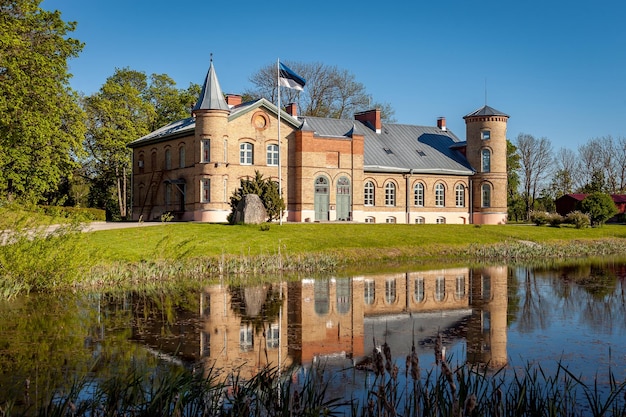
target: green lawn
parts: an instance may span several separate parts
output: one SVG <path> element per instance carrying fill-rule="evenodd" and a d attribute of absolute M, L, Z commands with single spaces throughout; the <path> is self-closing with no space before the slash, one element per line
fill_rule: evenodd
<path fill-rule="evenodd" d="M 101 262 L 151 260 L 156 258 L 167 259 L 182 257 L 236 255 L 252 256 L 259 255 L 272 255 L 280 252 L 289 255 L 319 253 L 339 255 L 353 261 L 400 256 L 431 258 L 452 256 L 456 250 L 475 244 L 491 244 L 516 241 L 530 241 L 539 243 L 564 242 L 575 240 L 594 240 L 608 238 L 626 239 L 626 225 L 608 225 L 598 228 L 576 229 L 569 227 L 554 228 L 523 225 L 490 226 L 452 225 L 325 224 L 272 224 L 269 230 L 261 230 L 261 226 L 252 226 L 187 223 L 168 223 L 157 226 L 91 232 L 86 235 L 87 245 L 95 250 Z"/>

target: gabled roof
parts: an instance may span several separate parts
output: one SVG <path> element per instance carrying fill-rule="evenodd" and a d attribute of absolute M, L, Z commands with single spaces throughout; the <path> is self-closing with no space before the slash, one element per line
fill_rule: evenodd
<path fill-rule="evenodd" d="M 206 76 L 198 101 L 192 110 L 229 110 L 229 106 L 226 102 L 215 72 L 212 59 L 211 58 L 210 66 Z"/>
<path fill-rule="evenodd" d="M 195 130 L 195 117 L 190 117 L 185 119 L 179 120 L 162 127 L 137 140 L 130 142 L 127 146 L 131 148 L 135 148 L 149 144 L 156 143 L 184 136 L 193 135 Z M 269 113 L 277 116 L 277 106 L 263 98 L 240 104 L 231 108 L 228 120 L 231 121 L 239 117 L 257 109 L 262 108 Z M 281 111 L 281 120 L 290 124 L 295 128 L 299 128 L 301 124 L 299 121 L 284 111 Z"/>
<path fill-rule="evenodd" d="M 369 172 L 401 172 L 449 174 L 454 175 L 472 175 L 474 171 L 465 157 L 457 148 L 463 144 L 450 130 L 443 130 L 437 127 L 432 127 L 396 124 L 384 124 L 380 133 L 378 134 L 359 121 L 343 119 L 334 119 L 314 117 L 299 117 L 303 121 L 302 130 L 313 130 L 317 136 L 349 139 L 354 134 L 364 135 L 364 171 Z"/>
<path fill-rule="evenodd" d="M 493 108 L 489 106 L 486 105 L 469 114 L 463 117 L 465 120 L 465 118 L 481 116 L 503 116 L 508 118 L 509 116 L 508 115 Z"/>

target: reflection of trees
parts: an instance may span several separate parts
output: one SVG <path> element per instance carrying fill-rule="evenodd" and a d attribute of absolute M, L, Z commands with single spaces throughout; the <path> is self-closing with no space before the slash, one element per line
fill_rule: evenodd
<path fill-rule="evenodd" d="M 524 279 L 522 283 L 523 290 L 524 290 L 521 313 L 518 325 L 521 333 L 530 332 L 539 329 L 546 329 L 550 315 L 551 305 L 547 298 L 543 296 L 539 288 L 535 271 L 528 268 L 522 268 L 520 273 L 524 274 Z"/>

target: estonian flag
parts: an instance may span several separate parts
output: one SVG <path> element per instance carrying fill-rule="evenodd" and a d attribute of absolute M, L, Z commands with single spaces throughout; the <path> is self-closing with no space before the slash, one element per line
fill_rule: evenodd
<path fill-rule="evenodd" d="M 286 66 L 280 62 L 279 67 L 279 85 L 298 90 L 302 91 L 306 81 Z"/>

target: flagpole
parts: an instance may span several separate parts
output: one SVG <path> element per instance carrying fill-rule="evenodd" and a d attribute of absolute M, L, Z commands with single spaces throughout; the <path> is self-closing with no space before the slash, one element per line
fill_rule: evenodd
<path fill-rule="evenodd" d="M 280 61 L 278 57 L 277 62 L 277 87 L 278 99 L 277 103 L 278 113 L 278 164 L 279 196 L 282 200 L 282 172 L 281 165 L 282 167 L 281 137 L 281 104 L 280 73 Z M 279 211 L 279 224 L 282 225 L 283 209 L 282 211 L 282 207 Z"/>

